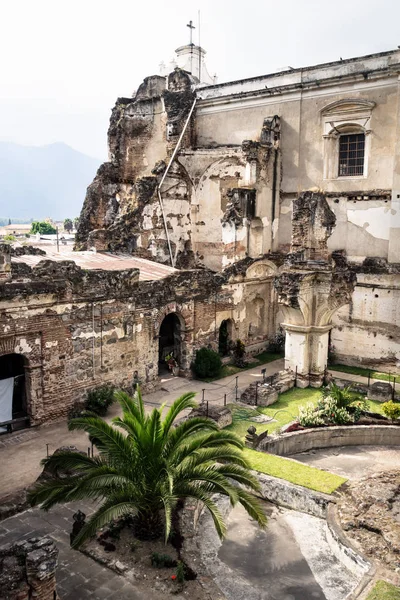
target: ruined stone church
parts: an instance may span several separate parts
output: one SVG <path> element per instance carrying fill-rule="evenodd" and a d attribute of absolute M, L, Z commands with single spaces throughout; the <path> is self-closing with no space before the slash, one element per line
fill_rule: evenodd
<path fill-rule="evenodd" d="M 393 51 L 219 84 L 207 73 L 203 48 L 190 44 L 177 49 L 176 65 L 170 73 L 147 77 L 132 98 L 119 98 L 112 112 L 108 134 L 109 161 L 102 165 L 89 188 L 83 205 L 74 253 L 43 255 L 36 249 L 2 247 L 0 258 L 0 367 L 6 375 L 22 382 L 10 416 L 26 414 L 33 425 L 65 417 L 72 405 L 90 389 L 106 382 L 129 388 L 134 372 L 145 387 L 153 385 L 168 352 L 175 355 L 182 373 L 188 373 L 196 349 L 207 344 L 217 349 L 221 327 L 232 341 L 242 339 L 249 354 L 263 350 L 281 327 L 285 334 L 285 367 L 297 371 L 297 386 L 321 386 L 330 349 L 341 363 L 394 369 L 400 358 L 400 50 Z"/>

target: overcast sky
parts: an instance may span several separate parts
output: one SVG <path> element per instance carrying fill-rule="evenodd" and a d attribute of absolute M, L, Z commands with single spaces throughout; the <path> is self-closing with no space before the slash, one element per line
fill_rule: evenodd
<path fill-rule="evenodd" d="M 210 74 L 217 73 L 219 83 L 273 72 L 285 66 L 299 67 L 393 49 L 400 45 L 400 0 L 282 0 L 275 2 L 260 0 L 169 0 L 136 1 L 129 0 L 0 0 L 0 139 L 30 145 L 64 142 L 78 150 L 101 159 L 106 159 L 106 135 L 111 108 L 118 96 L 130 96 L 145 76 L 158 73 L 160 61 L 168 62 L 174 55 L 175 48 L 190 41 L 187 24 L 191 18 L 197 27 L 197 13 L 201 9 L 201 44 L 207 51 L 206 61 Z M 196 28 L 193 41 L 198 41 Z"/>

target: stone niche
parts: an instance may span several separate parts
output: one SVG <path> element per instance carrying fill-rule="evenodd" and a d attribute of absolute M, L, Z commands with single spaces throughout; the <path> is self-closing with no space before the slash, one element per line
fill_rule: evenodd
<path fill-rule="evenodd" d="M 7 600 L 57 600 L 56 581 L 55 575 L 58 562 L 58 550 L 54 543 L 51 539 L 44 537 L 42 538 L 33 538 L 6 545 L 0 547 L 0 598 Z"/>

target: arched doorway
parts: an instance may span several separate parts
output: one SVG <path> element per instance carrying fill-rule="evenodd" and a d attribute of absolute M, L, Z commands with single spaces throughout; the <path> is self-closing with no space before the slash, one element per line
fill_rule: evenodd
<path fill-rule="evenodd" d="M 231 319 L 222 320 L 219 330 L 218 350 L 221 355 L 224 356 L 228 355 L 229 353 L 232 340 L 232 335 L 233 323 Z"/>
<path fill-rule="evenodd" d="M 159 373 L 168 371 L 168 361 L 170 357 L 173 357 L 178 365 L 181 366 L 182 352 L 181 346 L 182 342 L 181 333 L 181 321 L 176 313 L 169 313 L 163 320 L 160 327 L 159 336 Z"/>
<path fill-rule="evenodd" d="M 19 354 L 9 354 L 0 357 L 0 423 L 18 419 L 22 419 L 21 424 L 24 425 L 24 419 L 27 415 L 26 381 L 25 374 L 25 360 L 23 356 Z M 0 432 L 6 430 L 11 431 L 10 425 L 5 428 L 0 428 Z M 13 429 L 19 424 L 15 423 Z"/>

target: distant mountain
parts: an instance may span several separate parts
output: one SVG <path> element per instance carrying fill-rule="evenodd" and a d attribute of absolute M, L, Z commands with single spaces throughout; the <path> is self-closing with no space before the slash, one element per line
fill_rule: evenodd
<path fill-rule="evenodd" d="M 62 143 L 56 143 L 44 146 L 24 146 L 7 142 L 0 142 L 0 215 L 5 217 L 9 216 L 20 219 L 28 220 L 32 218 L 36 220 L 50 217 L 55 220 L 60 220 L 68 217 L 72 218 L 79 216 L 85 196 L 86 189 L 94 177 L 101 161 L 83 154 Z"/>

